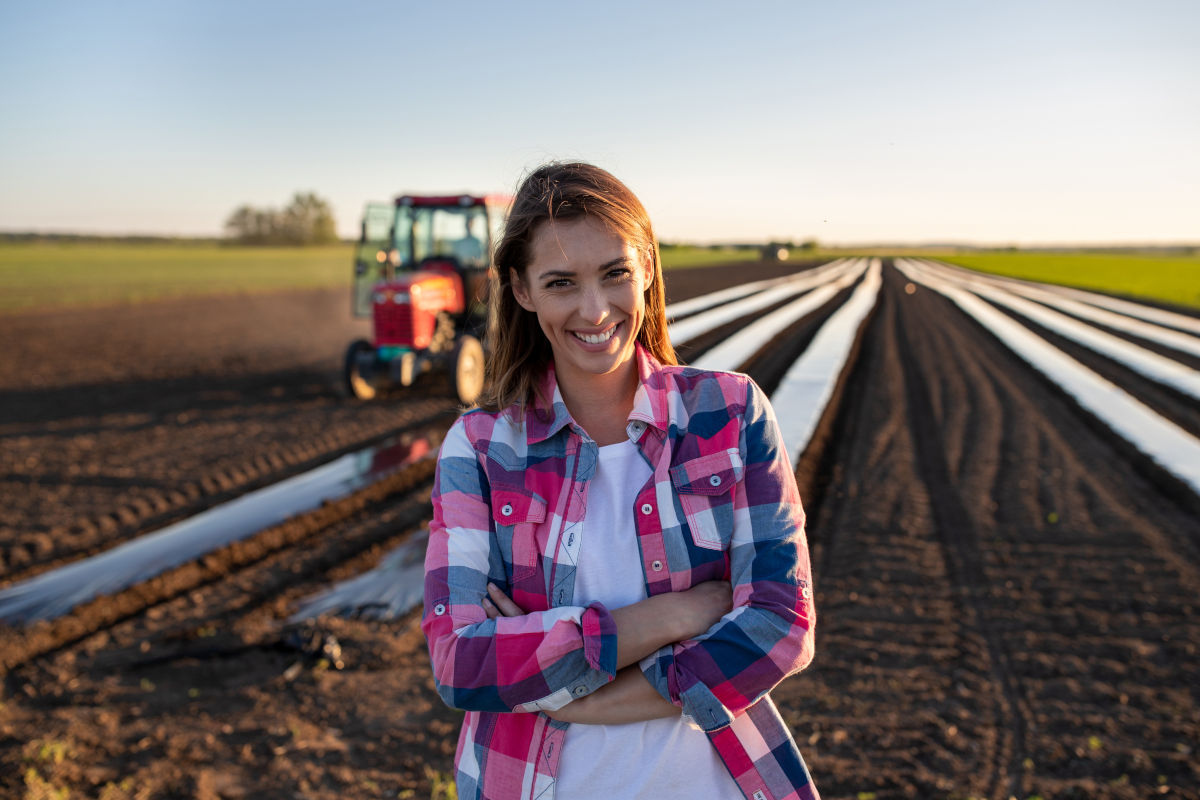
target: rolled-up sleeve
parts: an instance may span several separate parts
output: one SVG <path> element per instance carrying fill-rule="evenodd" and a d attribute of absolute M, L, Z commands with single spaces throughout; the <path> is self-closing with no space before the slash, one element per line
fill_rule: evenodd
<path fill-rule="evenodd" d="M 729 552 L 734 608 L 705 634 L 697 638 L 663 648 L 641 661 L 642 672 L 664 698 L 682 708 L 683 713 L 708 732 L 726 726 L 786 677 L 809 665 L 814 654 L 815 622 L 809 553 L 805 533 L 805 518 L 794 476 L 771 405 L 758 387 L 747 379 L 746 403 L 739 443 L 746 468 L 744 478 L 736 487 L 734 523 Z"/>
<path fill-rule="evenodd" d="M 461 417 L 448 433 L 440 451 L 432 496 L 433 514 L 426 557 L 422 629 L 428 642 L 438 693 L 449 706 L 465 710 L 497 712 L 555 710 L 613 680 L 616 670 L 617 637 L 615 623 L 604 605 L 565 606 L 489 620 L 481 604 L 489 579 L 511 592 L 507 581 L 512 572 L 496 545 L 488 479 Z"/>

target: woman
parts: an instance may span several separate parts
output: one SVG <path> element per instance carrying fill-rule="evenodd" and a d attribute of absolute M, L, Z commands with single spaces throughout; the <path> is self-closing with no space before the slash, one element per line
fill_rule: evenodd
<path fill-rule="evenodd" d="M 818 797 L 799 752 L 766 692 L 812 659 L 814 619 L 803 510 L 769 402 L 745 375 L 680 368 L 668 338 L 661 264 L 649 218 L 634 194 L 611 174 L 587 164 L 551 164 L 532 173 L 519 188 L 498 250 L 489 317 L 487 383 L 479 408 L 464 414 L 450 430 L 440 452 L 428 551 L 423 622 L 439 692 L 448 705 L 467 710 L 455 757 L 460 798 L 576 798 L 689 797 L 777 800 Z"/>

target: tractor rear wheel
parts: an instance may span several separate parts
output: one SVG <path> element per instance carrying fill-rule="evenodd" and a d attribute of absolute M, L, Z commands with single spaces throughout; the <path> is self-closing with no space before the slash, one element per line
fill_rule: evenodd
<path fill-rule="evenodd" d="M 374 373 L 375 348 L 366 339 L 358 339 L 351 343 L 346 353 L 344 368 L 345 385 L 349 395 L 354 398 L 361 400 L 371 400 L 377 395 Z"/>
<path fill-rule="evenodd" d="M 484 353 L 482 345 L 478 339 L 469 335 L 462 335 L 455 346 L 453 362 L 454 374 L 454 389 L 459 401 L 465 405 L 472 405 L 481 393 L 484 377 Z"/>

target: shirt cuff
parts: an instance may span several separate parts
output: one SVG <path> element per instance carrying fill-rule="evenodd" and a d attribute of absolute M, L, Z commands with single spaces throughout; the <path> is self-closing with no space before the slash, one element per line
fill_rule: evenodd
<path fill-rule="evenodd" d="M 714 731 L 732 724 L 734 716 L 703 683 L 697 682 L 686 688 L 680 687 L 678 671 L 675 664 L 674 649 L 676 645 L 667 645 L 638 663 L 645 677 L 664 699 L 681 709 L 685 722 L 706 731 Z"/>
<path fill-rule="evenodd" d="M 549 695 L 538 700 L 520 705 L 514 710 L 521 711 L 555 711 L 609 683 L 615 678 L 617 655 L 617 629 L 609 611 L 601 603 L 593 603 L 584 609 L 579 622 L 582 635 L 582 654 L 588 668 L 578 678 L 571 680 Z"/>

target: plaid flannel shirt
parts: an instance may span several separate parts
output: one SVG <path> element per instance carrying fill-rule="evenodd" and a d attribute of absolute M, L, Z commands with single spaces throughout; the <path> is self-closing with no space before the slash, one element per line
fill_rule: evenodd
<path fill-rule="evenodd" d="M 469 411 L 454 424 L 441 448 L 433 495 L 434 511 L 427 554 L 422 627 L 428 640 L 438 692 L 449 706 L 467 710 L 456 752 L 458 794 L 464 798 L 551 800 L 566 725 L 538 712 L 559 708 L 613 680 L 616 670 L 616 629 L 604 605 L 572 606 L 575 571 L 589 484 L 597 469 L 598 447 L 570 418 L 550 369 L 545 379 L 543 397 L 519 424 L 503 413 Z M 639 385 L 626 430 L 654 472 L 638 493 L 634 511 L 647 593 L 681 591 L 706 580 L 727 579 L 733 584 L 733 609 L 703 636 L 663 648 L 641 661 L 640 669 L 656 690 L 705 731 L 747 800 L 808 800 L 819 797 L 797 747 L 767 691 L 812 660 L 815 618 L 803 509 L 771 407 L 760 389 L 745 375 L 663 366 L 638 346 Z M 527 614 L 488 620 L 481 605 L 489 579 L 504 590 Z"/>

